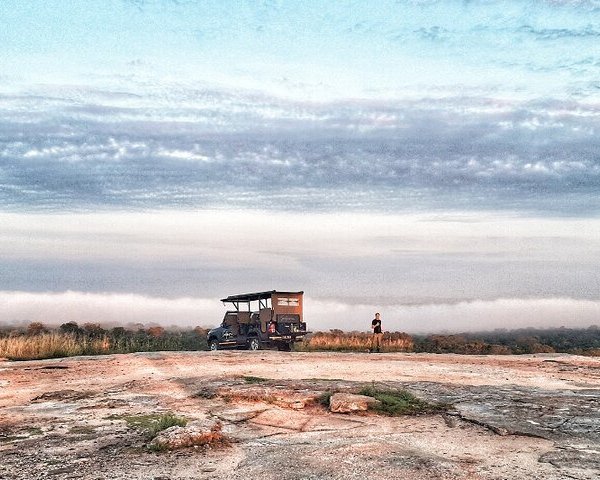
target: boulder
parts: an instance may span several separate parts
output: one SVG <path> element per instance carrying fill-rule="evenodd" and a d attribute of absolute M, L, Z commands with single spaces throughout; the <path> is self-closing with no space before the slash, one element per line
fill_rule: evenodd
<path fill-rule="evenodd" d="M 166 429 L 157 434 L 152 440 L 147 447 L 154 450 L 171 450 L 188 447 L 209 445 L 220 444 L 224 443 L 224 437 L 222 433 L 222 426 L 220 422 L 197 421 L 195 422 L 190 422 L 186 427 L 174 426 Z"/>
<path fill-rule="evenodd" d="M 331 412 L 342 413 L 348 413 L 360 411 L 365 411 L 372 407 L 379 405 L 381 402 L 373 397 L 362 395 L 343 393 L 335 393 L 330 398 L 330 403 L 329 407 Z"/>

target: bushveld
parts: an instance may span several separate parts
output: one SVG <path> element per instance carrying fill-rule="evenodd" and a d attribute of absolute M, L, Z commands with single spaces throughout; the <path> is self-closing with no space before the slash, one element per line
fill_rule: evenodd
<path fill-rule="evenodd" d="M 191 329 L 166 329 L 159 326 L 146 327 L 139 324 L 128 329 L 121 327 L 106 329 L 98 324 L 86 324 L 81 327 L 75 322 L 66 323 L 55 329 L 48 328 L 37 321 L 24 328 L 6 327 L 0 329 L 0 357 L 15 360 L 26 360 L 72 356 L 151 351 L 174 351 L 207 350 L 206 329 L 199 327 Z M 525 329 L 445 335 L 411 335 L 401 332 L 384 332 L 382 347 L 382 352 L 414 352 L 495 355 L 546 353 L 559 352 L 600 357 L 600 328 L 593 326 L 583 329 Z M 295 345 L 295 351 L 345 351 L 368 352 L 372 346 L 372 334 L 364 332 L 344 332 L 338 329 L 310 334 L 303 342 Z"/>
<path fill-rule="evenodd" d="M 198 327 L 192 330 L 183 330 L 168 331 L 161 327 L 138 328 L 130 330 L 121 327 L 117 327 L 107 330 L 96 324 L 85 324 L 82 328 L 73 322 L 61 325 L 57 330 L 51 330 L 36 321 L 29 325 L 26 330 L 13 330 L 6 332 L 0 332 L 0 357 L 16 360 L 26 360 L 85 355 L 96 355 L 118 353 L 128 353 L 146 351 L 166 351 L 203 350 L 207 348 L 206 339 L 206 330 Z"/>

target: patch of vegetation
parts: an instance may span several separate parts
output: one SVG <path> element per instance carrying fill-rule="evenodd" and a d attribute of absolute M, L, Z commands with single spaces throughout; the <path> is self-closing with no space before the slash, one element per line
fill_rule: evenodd
<path fill-rule="evenodd" d="M 43 430 L 38 427 L 26 427 L 15 429 L 10 427 L 0 431 L 0 443 L 9 443 L 14 441 L 25 440 L 29 439 L 32 436 L 43 435 Z"/>
<path fill-rule="evenodd" d="M 305 378 L 301 380 L 308 381 L 327 382 L 342 382 L 346 381 L 345 379 L 337 378 L 324 378 L 313 377 L 309 378 Z"/>
<path fill-rule="evenodd" d="M 156 436 L 160 431 L 164 430 L 173 426 L 177 426 L 184 427 L 187 425 L 187 421 L 184 417 L 179 417 L 171 413 L 168 413 L 160 416 L 150 429 L 149 432 L 152 437 Z"/>
<path fill-rule="evenodd" d="M 16 435 L 11 435 L 9 436 L 0 436 L 0 443 L 9 443 L 15 441 L 28 439 L 29 437 L 28 436 Z"/>
<path fill-rule="evenodd" d="M 65 323 L 56 329 L 38 322 L 34 322 L 26 326 L 0 326 L 0 357 L 12 360 L 27 360 L 73 356 L 139 352 L 178 351 L 202 351 L 207 349 L 206 329 L 199 327 L 192 329 L 165 329 L 159 326 L 147 327 L 140 325 L 133 329 L 118 327 L 108 329 L 97 323 L 87 323 L 81 326 L 74 322 Z M 417 352 L 495 355 L 548 353 L 555 352 L 594 356 L 600 356 L 600 326 L 593 325 L 587 328 L 527 329 L 509 330 L 500 329 L 489 332 L 473 332 L 454 335 L 443 335 L 411 336 L 402 332 L 384 332 L 382 352 Z M 294 344 L 294 351 L 345 351 L 368 352 L 372 346 L 372 334 L 361 332 L 344 332 L 338 328 L 327 332 L 316 332 L 306 337 L 304 341 Z M 48 366 L 47 368 L 65 368 L 61 366 Z"/>
<path fill-rule="evenodd" d="M 169 413 L 159 414 L 123 415 L 112 415 L 105 418 L 112 419 L 125 420 L 129 427 L 144 431 L 146 433 L 152 438 L 156 436 L 161 431 L 174 426 L 179 426 L 183 427 L 187 425 L 187 420 L 170 412 Z"/>
<path fill-rule="evenodd" d="M 318 405 L 319 404 L 327 408 L 330 404 L 330 399 L 333 394 L 333 392 L 329 391 L 327 391 L 323 393 L 317 398 Z"/>
<path fill-rule="evenodd" d="M 43 402 L 51 400 L 62 401 L 75 401 L 92 397 L 95 395 L 95 392 L 87 391 L 82 391 L 72 390 L 66 389 L 68 390 L 63 390 L 48 392 L 42 394 L 33 398 L 31 402 Z"/>
<path fill-rule="evenodd" d="M 149 443 L 146 448 L 151 451 L 156 453 L 165 452 L 169 450 L 169 446 L 163 443 Z"/>
<path fill-rule="evenodd" d="M 445 411 L 447 406 L 440 404 L 433 404 L 420 399 L 411 393 L 405 390 L 376 389 L 373 385 L 360 389 L 359 394 L 373 397 L 381 402 L 379 405 L 372 407 L 373 410 L 386 415 L 392 416 L 411 415 L 415 415 Z"/>
<path fill-rule="evenodd" d="M 359 332 L 347 332 L 337 329 L 333 329 L 328 332 L 316 332 L 306 339 L 304 342 L 295 344 L 295 348 L 300 351 L 337 351 L 341 352 L 350 351 L 367 352 L 371 350 L 373 343 L 373 335 L 369 333 Z M 411 336 L 402 332 L 385 332 L 382 341 L 382 352 L 405 352 L 413 350 L 413 340 Z"/>
<path fill-rule="evenodd" d="M 173 351 L 206 350 L 206 329 L 198 327 L 187 330 L 166 330 L 160 326 L 141 327 L 136 330 L 131 330 L 120 327 L 105 329 L 99 324 L 87 323 L 80 327 L 76 322 L 68 322 L 57 328 L 48 327 L 38 322 L 34 322 L 25 327 L 0 327 L 0 358 L 7 358 L 11 360 L 28 360 L 87 355 L 140 352 Z M 48 368 L 62 368 L 57 365 Z"/>
<path fill-rule="evenodd" d="M 268 381 L 268 379 L 260 377 L 254 376 L 242 376 L 243 380 L 247 383 L 252 384 L 262 383 Z"/>
<path fill-rule="evenodd" d="M 213 389 L 209 388 L 205 388 L 203 389 L 198 391 L 192 395 L 192 398 L 196 398 L 211 399 L 215 398 L 217 395 L 215 391 Z"/>
<path fill-rule="evenodd" d="M 95 427 L 87 426 L 73 426 L 69 431 L 70 434 L 91 434 L 95 433 Z"/>

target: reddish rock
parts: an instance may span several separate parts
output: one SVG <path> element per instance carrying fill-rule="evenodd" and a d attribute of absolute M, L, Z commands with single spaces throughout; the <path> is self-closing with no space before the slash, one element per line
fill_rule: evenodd
<path fill-rule="evenodd" d="M 197 446 L 220 444 L 224 442 L 224 438 L 222 432 L 222 426 L 220 422 L 213 423 L 205 422 L 190 422 L 186 427 L 176 426 L 171 427 L 162 431 L 152 440 L 148 446 L 150 449 L 165 450 L 171 450 L 188 447 Z"/>
<path fill-rule="evenodd" d="M 380 404 L 380 401 L 372 397 L 361 395 L 342 393 L 336 393 L 330 397 L 330 411 L 338 413 L 348 413 L 360 411 L 365 411 L 369 408 Z"/>

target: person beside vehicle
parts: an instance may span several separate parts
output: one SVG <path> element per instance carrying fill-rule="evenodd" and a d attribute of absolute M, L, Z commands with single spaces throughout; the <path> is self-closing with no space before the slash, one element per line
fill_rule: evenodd
<path fill-rule="evenodd" d="M 381 351 L 382 339 L 383 335 L 382 330 L 382 324 L 380 316 L 380 313 L 376 313 L 375 317 L 372 321 L 371 327 L 373 331 L 372 343 L 372 347 L 371 351 L 379 353 Z"/>

